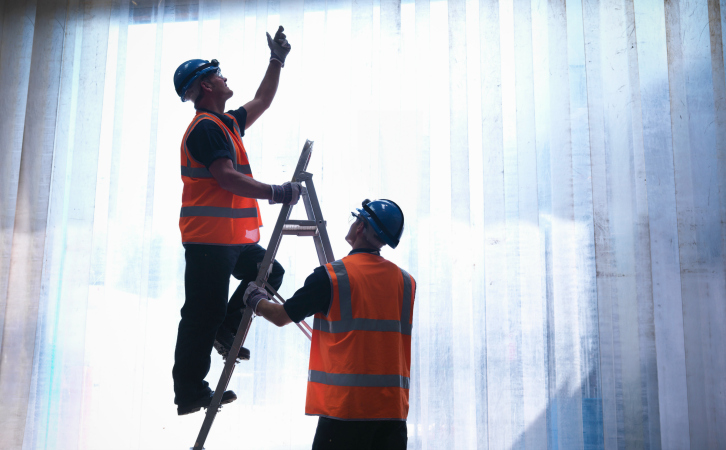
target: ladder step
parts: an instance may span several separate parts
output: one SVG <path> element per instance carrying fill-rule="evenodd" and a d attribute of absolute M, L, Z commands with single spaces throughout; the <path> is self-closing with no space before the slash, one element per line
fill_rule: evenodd
<path fill-rule="evenodd" d="M 287 220 L 283 226 L 282 233 L 284 235 L 309 236 L 317 236 L 319 233 L 317 223 L 312 220 Z M 328 223 L 323 220 L 323 227 Z"/>
<path fill-rule="evenodd" d="M 316 225 L 308 226 L 292 224 L 287 224 L 283 226 L 282 233 L 284 235 L 310 236 L 314 236 L 318 235 L 318 229 Z"/>

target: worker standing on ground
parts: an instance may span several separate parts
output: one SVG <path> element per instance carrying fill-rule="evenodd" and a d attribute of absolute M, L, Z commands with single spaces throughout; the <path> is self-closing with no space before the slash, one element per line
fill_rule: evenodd
<path fill-rule="evenodd" d="M 239 109 L 224 112 L 226 101 L 234 95 L 222 74 L 217 60 L 190 60 L 179 66 L 174 75 L 175 88 L 182 101 L 192 101 L 197 112 L 183 137 L 181 148 L 181 172 L 183 184 L 182 206 L 179 223 L 185 252 L 185 300 L 178 329 L 173 372 L 175 399 L 179 416 L 194 412 L 210 404 L 213 393 L 205 379 L 210 367 L 210 354 L 213 347 L 225 357 L 231 348 L 242 314 L 244 289 L 255 277 L 266 250 L 259 245 L 261 220 L 256 199 L 268 199 L 271 203 L 294 204 L 299 200 L 300 183 L 270 185 L 254 180 L 242 139 L 243 134 L 270 106 L 277 90 L 282 66 L 291 48 L 281 26 L 273 38 L 267 33 L 271 56 L 267 70 L 254 98 Z M 281 285 L 285 269 L 275 260 L 268 282 L 276 289 Z M 231 275 L 242 281 L 229 299 L 229 281 Z M 223 404 L 236 400 L 234 392 L 226 391 L 221 399 Z M 244 346 L 236 357 L 249 360 L 249 351 Z"/>
<path fill-rule="evenodd" d="M 353 250 L 343 259 L 316 268 L 297 292 L 283 305 L 267 302 L 268 292 L 252 282 L 246 290 L 246 303 L 254 312 L 280 327 L 315 314 L 309 365 L 306 407 L 306 414 L 320 416 L 312 448 L 316 450 L 365 450 L 405 449 L 407 444 L 406 422 L 409 406 L 410 363 L 412 323 L 416 284 L 412 276 L 379 255 L 384 244 L 396 249 L 403 230 L 404 220 L 402 210 L 391 200 L 365 201 L 358 211 L 346 237 Z"/>

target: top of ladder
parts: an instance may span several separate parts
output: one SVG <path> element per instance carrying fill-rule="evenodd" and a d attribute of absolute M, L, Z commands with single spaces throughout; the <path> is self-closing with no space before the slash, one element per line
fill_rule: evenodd
<path fill-rule="evenodd" d="M 301 173 L 306 171 L 312 152 L 313 142 L 307 139 L 298 161 L 295 171 L 293 175 L 293 181 L 300 181 L 294 178 Z"/>

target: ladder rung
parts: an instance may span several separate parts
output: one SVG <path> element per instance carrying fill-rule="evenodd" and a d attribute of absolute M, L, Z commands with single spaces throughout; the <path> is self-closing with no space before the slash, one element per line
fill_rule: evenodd
<path fill-rule="evenodd" d="M 318 234 L 318 229 L 316 225 L 308 226 L 293 224 L 285 224 L 283 227 L 282 234 L 285 235 L 310 236 L 314 236 Z"/>
<path fill-rule="evenodd" d="M 313 220 L 287 220 L 284 224 L 283 226 L 293 225 L 302 226 L 316 226 L 316 222 Z"/>

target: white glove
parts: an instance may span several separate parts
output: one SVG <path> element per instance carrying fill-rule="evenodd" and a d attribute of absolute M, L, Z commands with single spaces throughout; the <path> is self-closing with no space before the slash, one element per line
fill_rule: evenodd
<path fill-rule="evenodd" d="M 267 291 L 262 287 L 258 286 L 254 281 L 249 283 L 248 287 L 246 288 L 245 293 L 243 297 L 243 301 L 246 306 L 252 309 L 255 314 L 260 301 L 269 299 Z"/>
<path fill-rule="evenodd" d="M 304 187 L 298 182 L 287 182 L 280 186 L 276 185 L 271 185 L 272 191 L 272 197 L 269 201 L 270 204 L 274 204 L 281 203 L 285 205 L 296 205 L 302 192 L 304 192 Z"/>
<path fill-rule="evenodd" d="M 279 61 L 284 68 L 285 60 L 291 49 L 290 45 L 286 39 L 286 36 L 283 32 L 284 28 L 280 25 L 274 37 L 274 40 L 269 33 L 266 33 L 267 37 L 268 45 L 271 51 L 271 56 L 270 61 L 275 60 Z"/>

